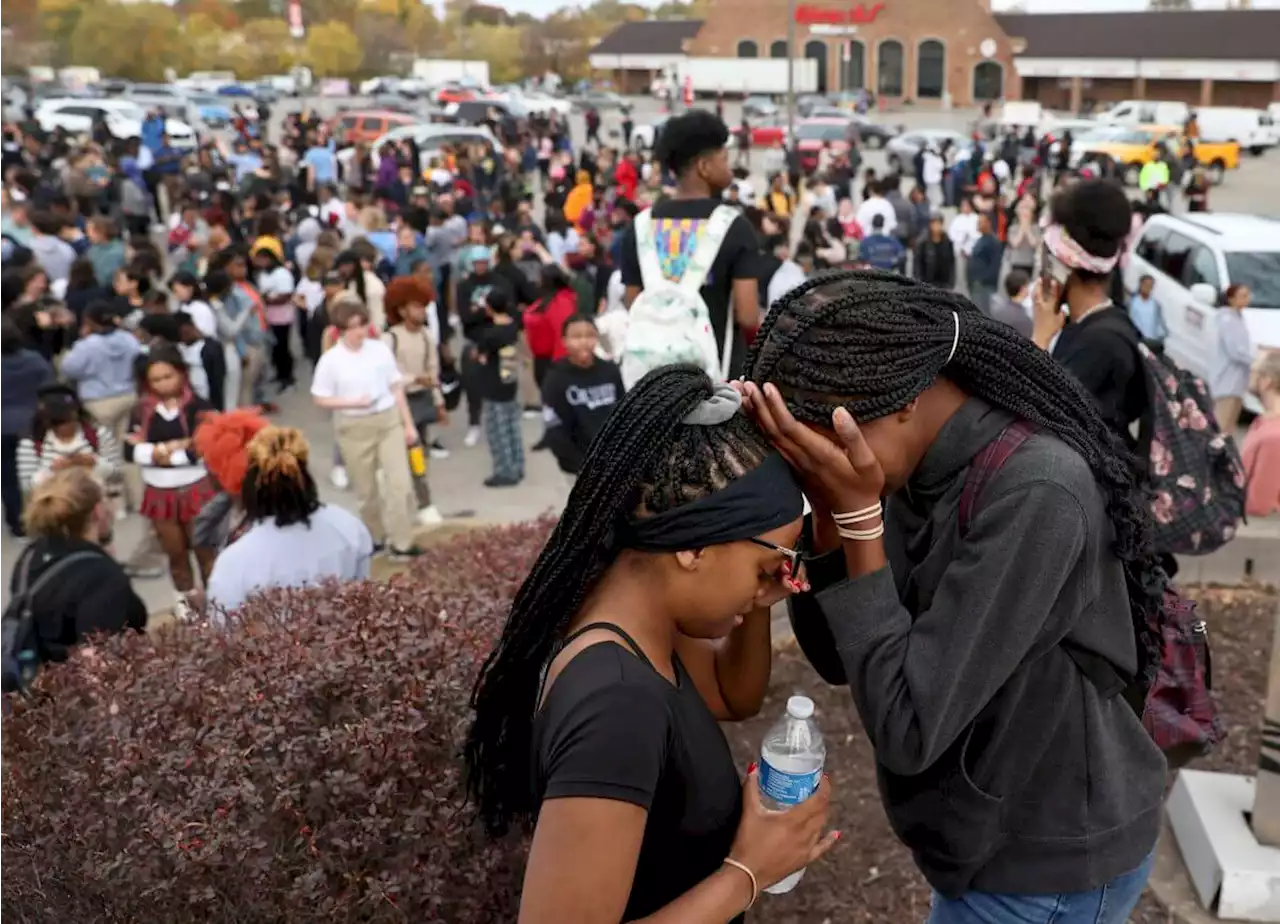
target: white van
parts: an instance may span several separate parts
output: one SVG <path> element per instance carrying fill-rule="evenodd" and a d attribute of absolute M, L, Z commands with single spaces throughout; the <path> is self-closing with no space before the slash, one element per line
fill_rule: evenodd
<path fill-rule="evenodd" d="M 1280 221 L 1255 215 L 1223 213 L 1189 213 L 1181 215 L 1156 214 L 1146 222 L 1138 239 L 1132 245 L 1123 275 L 1126 292 L 1135 292 L 1143 275 L 1151 275 L 1155 281 L 1154 294 L 1169 333 L 1165 345 L 1166 354 L 1182 367 L 1207 380 L 1217 349 L 1216 313 L 1227 286 L 1237 283 L 1248 285 L 1254 297 L 1243 315 L 1256 351 L 1280 349 Z M 1262 410 L 1255 397 L 1248 396 L 1245 405 L 1256 414 Z"/>
<path fill-rule="evenodd" d="M 1096 121 L 1101 124 L 1124 125 L 1154 125 L 1183 126 L 1192 110 L 1186 103 L 1169 101 L 1137 100 L 1125 100 L 1096 115 Z"/>
<path fill-rule="evenodd" d="M 1256 156 L 1262 154 L 1268 148 L 1280 142 L 1277 138 L 1271 115 L 1266 110 L 1242 107 L 1199 107 L 1195 112 L 1201 139 L 1212 142 L 1238 142 L 1243 149 Z"/>

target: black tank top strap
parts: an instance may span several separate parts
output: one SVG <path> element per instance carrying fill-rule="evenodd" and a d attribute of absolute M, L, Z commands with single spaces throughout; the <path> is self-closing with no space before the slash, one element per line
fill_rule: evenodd
<path fill-rule="evenodd" d="M 566 637 L 560 647 L 561 651 L 579 637 L 592 630 L 604 630 L 612 632 L 622 638 L 637 657 L 652 669 L 652 663 L 632 637 L 627 632 L 617 625 L 605 622 L 593 622 L 581 627 Z"/>

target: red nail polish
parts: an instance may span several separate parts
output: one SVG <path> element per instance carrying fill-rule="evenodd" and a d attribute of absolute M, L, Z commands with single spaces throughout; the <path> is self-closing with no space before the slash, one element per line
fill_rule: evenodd
<path fill-rule="evenodd" d="M 756 762 L 752 761 L 747 770 L 747 774 L 749 775 L 755 771 L 757 766 Z"/>
<path fill-rule="evenodd" d="M 834 840 L 839 840 L 842 836 L 842 832 L 838 831 L 834 831 Z"/>

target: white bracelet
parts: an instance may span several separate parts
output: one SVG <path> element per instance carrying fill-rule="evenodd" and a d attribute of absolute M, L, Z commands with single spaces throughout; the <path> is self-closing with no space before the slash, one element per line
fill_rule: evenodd
<path fill-rule="evenodd" d="M 864 530 L 850 529 L 843 527 L 837 527 L 837 532 L 841 538 L 856 541 L 868 541 L 878 539 L 884 535 L 885 530 L 883 522 L 870 529 Z"/>
<path fill-rule="evenodd" d="M 882 513 L 882 505 L 878 501 L 875 505 L 852 512 L 833 513 L 832 518 L 837 525 L 847 525 L 865 522 L 881 517 Z"/>

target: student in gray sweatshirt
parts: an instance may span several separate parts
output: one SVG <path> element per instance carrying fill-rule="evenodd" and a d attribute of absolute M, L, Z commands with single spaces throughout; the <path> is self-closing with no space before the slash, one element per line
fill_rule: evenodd
<path fill-rule="evenodd" d="M 1166 760 L 1119 689 L 1101 689 L 1084 676 L 1084 665 L 1104 663 L 1128 681 L 1139 702 L 1160 657 L 1149 619 L 1159 616 L 1163 574 L 1150 551 L 1151 523 L 1134 467 L 1079 382 L 1013 328 L 982 315 L 960 296 L 905 279 L 858 271 L 811 280 L 774 305 L 752 348 L 746 403 L 800 475 L 812 505 L 807 573 L 814 592 L 792 597 L 792 619 L 803 650 L 828 682 L 846 683 L 875 751 L 881 797 L 891 822 L 936 893 L 930 923 L 1046 921 L 1054 909 L 1070 909 L 1062 923 L 1123 924 L 1144 889 L 1159 826 Z M 989 447 L 1009 449 L 1003 464 L 973 465 Z"/>

